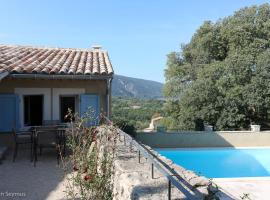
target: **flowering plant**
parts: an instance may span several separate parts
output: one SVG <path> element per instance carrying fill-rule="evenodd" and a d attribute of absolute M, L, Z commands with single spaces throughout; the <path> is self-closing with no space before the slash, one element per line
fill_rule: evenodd
<path fill-rule="evenodd" d="M 66 192 L 67 196 L 72 199 L 105 200 L 113 199 L 113 195 L 112 191 L 113 187 L 112 177 L 113 175 L 113 162 L 115 155 L 115 148 L 118 135 L 117 129 L 111 124 L 104 124 L 97 126 L 88 127 L 86 124 L 91 119 L 88 114 L 87 117 L 79 117 L 78 114 L 74 114 L 73 119 L 74 119 L 71 123 L 71 128 L 67 131 L 68 139 L 68 146 L 71 151 L 70 155 L 63 159 L 63 165 L 68 178 Z"/>

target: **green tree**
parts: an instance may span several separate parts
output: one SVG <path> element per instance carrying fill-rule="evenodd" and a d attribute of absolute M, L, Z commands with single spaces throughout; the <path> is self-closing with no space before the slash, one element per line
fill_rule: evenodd
<path fill-rule="evenodd" d="M 168 117 L 173 120 L 172 124 L 177 124 L 178 128 L 189 130 L 197 128 L 197 122 L 203 121 L 205 123 L 213 125 L 217 129 L 221 130 L 232 129 L 245 129 L 249 127 L 250 123 L 258 123 L 267 125 L 269 107 L 270 105 L 270 79 L 269 75 L 270 69 L 270 4 L 264 4 L 259 6 L 254 6 L 241 9 L 231 16 L 215 22 L 206 21 L 196 32 L 189 43 L 181 46 L 181 51 L 170 53 L 167 60 L 167 68 L 165 71 L 166 82 L 164 88 L 164 95 L 168 98 L 165 107 Z"/>
<path fill-rule="evenodd" d="M 113 97 L 112 100 L 112 120 L 119 125 L 121 125 L 121 127 L 125 127 L 130 130 L 133 126 L 135 130 L 141 130 L 148 127 L 152 117 L 155 114 L 163 115 L 163 107 L 164 101 L 160 100 L 152 99 L 139 99 L 129 98 Z M 133 131 L 128 131 L 131 132 Z"/>

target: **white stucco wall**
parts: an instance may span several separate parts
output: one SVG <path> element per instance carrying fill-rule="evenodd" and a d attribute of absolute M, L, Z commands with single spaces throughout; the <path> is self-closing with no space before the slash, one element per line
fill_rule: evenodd
<path fill-rule="evenodd" d="M 15 88 L 15 89 L 14 93 L 19 95 L 19 106 L 20 124 L 23 128 L 24 126 L 24 104 L 23 96 L 26 95 L 42 95 L 44 96 L 43 101 L 43 120 L 50 120 L 51 118 L 51 95 L 50 88 Z"/>
<path fill-rule="evenodd" d="M 203 147 L 245 147 L 270 146 L 270 131 L 253 132 L 249 131 L 221 131 L 217 132 L 197 131 L 184 131 L 180 132 L 174 133 L 169 132 L 165 133 L 163 132 L 141 133 L 137 133 L 136 138 L 143 143 L 155 148 L 170 148 Z"/>
<path fill-rule="evenodd" d="M 85 93 L 85 89 L 83 88 L 53 88 L 53 116 L 52 114 L 53 119 L 51 120 L 60 120 L 60 99 L 59 97 L 63 95 L 78 95 L 78 98 L 76 98 L 77 101 L 75 106 L 76 108 L 75 112 L 79 112 L 79 95 Z"/>
<path fill-rule="evenodd" d="M 24 126 L 24 106 L 23 102 L 24 102 L 23 96 L 26 95 L 42 95 L 44 96 L 43 101 L 43 120 L 60 120 L 60 96 L 65 95 L 77 95 L 76 101 L 76 112 L 79 112 L 79 95 L 85 93 L 85 89 L 83 88 L 30 88 L 15 88 L 14 92 L 19 95 L 19 98 L 20 124 L 23 128 Z M 52 103 L 52 108 L 51 106 Z"/>

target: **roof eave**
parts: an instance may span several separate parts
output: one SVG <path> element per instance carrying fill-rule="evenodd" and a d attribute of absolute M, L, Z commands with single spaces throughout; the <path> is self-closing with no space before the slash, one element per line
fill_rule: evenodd
<path fill-rule="evenodd" d="M 0 73 L 0 81 L 5 78 L 5 77 L 9 75 L 9 72 L 5 71 L 6 72 Z"/>
<path fill-rule="evenodd" d="M 111 79 L 113 76 L 113 74 L 107 75 L 66 75 L 48 74 L 9 74 L 9 77 L 16 78 L 24 78 L 41 79 L 48 79 L 52 80 L 55 79 L 55 80 L 59 79 L 63 79 L 80 80 L 104 80 Z"/>

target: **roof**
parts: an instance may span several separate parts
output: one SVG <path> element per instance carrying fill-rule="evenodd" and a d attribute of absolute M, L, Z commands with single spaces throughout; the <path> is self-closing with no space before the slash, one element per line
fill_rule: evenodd
<path fill-rule="evenodd" d="M 41 47 L 5 45 L 0 45 L 0 73 L 17 74 L 40 74 L 49 75 L 53 74 L 58 75 L 113 75 L 113 69 L 107 52 L 99 48 L 85 49 L 59 48 L 53 48 Z"/>

